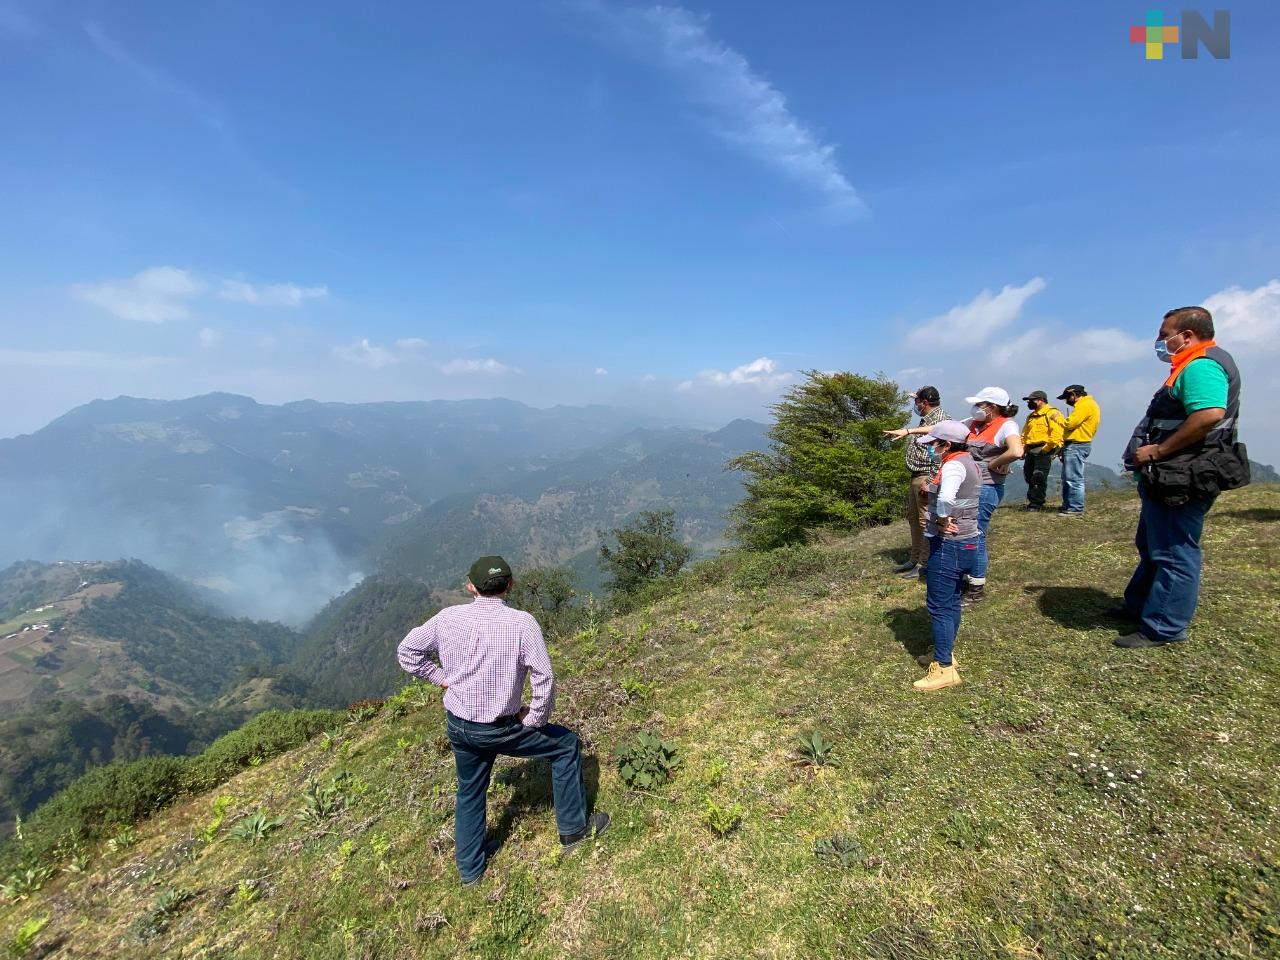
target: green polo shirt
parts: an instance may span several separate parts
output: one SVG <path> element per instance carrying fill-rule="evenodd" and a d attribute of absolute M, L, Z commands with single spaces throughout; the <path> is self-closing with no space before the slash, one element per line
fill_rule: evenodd
<path fill-rule="evenodd" d="M 1170 392 L 1182 405 L 1188 415 L 1201 410 L 1227 407 L 1228 387 L 1228 377 L 1223 367 L 1211 358 L 1202 357 L 1190 362 L 1170 388 Z"/>

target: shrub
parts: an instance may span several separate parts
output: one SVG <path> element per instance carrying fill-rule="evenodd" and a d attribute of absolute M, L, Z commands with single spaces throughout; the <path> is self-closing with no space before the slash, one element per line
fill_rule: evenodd
<path fill-rule="evenodd" d="M 617 755 L 620 777 L 630 788 L 649 789 L 660 786 L 670 780 L 673 770 L 680 762 L 679 752 L 676 746 L 662 739 L 660 735 L 651 731 L 642 731 L 618 748 Z"/>
<path fill-rule="evenodd" d="M 737 803 L 732 803 L 722 806 L 709 797 L 704 798 L 701 820 L 717 837 L 724 837 L 736 830 L 741 823 L 744 811 L 741 805 Z"/>
<path fill-rule="evenodd" d="M 631 595 L 651 581 L 672 576 L 680 571 L 691 555 L 691 549 L 676 536 L 674 510 L 660 511 L 643 511 L 628 524 L 610 531 L 607 536 L 616 541 L 616 546 L 604 543 L 599 550 L 599 562 L 602 569 L 611 578 L 606 586 L 612 594 Z"/>
<path fill-rule="evenodd" d="M 343 719 L 344 713 L 327 710 L 305 710 L 285 711 L 271 710 L 258 715 L 239 728 L 219 738 L 190 763 L 182 784 L 187 790 L 196 791 L 209 789 L 221 783 L 251 764 L 254 758 L 273 757 L 308 740 L 313 736 Z"/>
<path fill-rule="evenodd" d="M 187 758 L 158 756 L 130 762 L 113 762 L 85 774 L 36 810 L 28 821 L 25 830 L 31 851 L 38 856 L 45 856 L 63 841 L 91 841 L 99 839 L 122 824 L 136 823 L 163 807 L 180 794 L 184 775 L 189 762 Z"/>
<path fill-rule="evenodd" d="M 302 794 L 302 805 L 295 818 L 303 821 L 320 822 L 333 817 L 343 809 L 347 799 L 338 782 L 332 782 L 328 785 L 322 786 L 312 779 Z"/>
<path fill-rule="evenodd" d="M 49 916 L 31 918 L 20 925 L 6 946 L 6 955 L 14 960 L 21 960 L 30 953 L 37 937 L 51 919 Z"/>
<path fill-rule="evenodd" d="M 378 714 L 384 705 L 384 701 L 380 699 L 362 699 L 350 704 L 347 709 L 347 716 L 348 722 L 361 722 L 369 720 Z"/>
<path fill-rule="evenodd" d="M 791 591 L 808 587 L 823 586 L 849 575 L 848 561 L 834 553 L 804 544 L 792 544 L 761 552 L 742 552 L 738 554 L 739 563 L 730 577 L 730 583 L 736 589 L 743 592 L 763 591 L 774 585 Z"/>
<path fill-rule="evenodd" d="M 816 841 L 814 851 L 817 859 L 830 863 L 843 869 L 847 869 L 864 859 L 865 852 L 857 842 L 851 838 L 841 835 L 835 835 L 830 837 L 822 838 Z"/>
<path fill-rule="evenodd" d="M 35 865 L 18 870 L 10 874 L 0 885 L 0 893 L 6 901 L 16 902 L 28 899 L 33 894 L 38 891 L 53 874 L 53 870 L 47 866 Z"/>
<path fill-rule="evenodd" d="M 165 930 L 173 917 L 184 904 L 194 896 L 188 891 L 176 889 L 168 889 L 159 893 L 148 910 L 130 925 L 130 930 L 139 941 L 146 942 L 153 939 Z"/>
<path fill-rule="evenodd" d="M 836 765 L 832 758 L 834 746 L 831 742 L 825 739 L 819 730 L 801 736 L 797 738 L 798 752 L 798 762 L 817 767 L 832 766 Z"/>
<path fill-rule="evenodd" d="M 885 439 L 884 430 L 901 427 L 907 420 L 903 407 L 907 399 L 897 385 L 880 374 L 875 379 L 844 372 L 828 373 L 812 370 L 772 408 L 776 419 L 769 431 L 770 450 L 752 452 L 729 461 L 728 469 L 745 471 L 746 498 L 733 510 L 734 534 L 743 545 L 756 549 L 766 549 L 802 541 L 812 529 L 823 526 L 851 529 L 898 519 L 907 479 L 901 467 L 902 450 Z"/>
<path fill-rule="evenodd" d="M 267 838 L 270 833 L 280 828 L 284 823 L 284 817 L 268 818 L 263 810 L 259 809 L 253 814 L 239 821 L 228 834 L 230 838 L 253 845 Z"/>

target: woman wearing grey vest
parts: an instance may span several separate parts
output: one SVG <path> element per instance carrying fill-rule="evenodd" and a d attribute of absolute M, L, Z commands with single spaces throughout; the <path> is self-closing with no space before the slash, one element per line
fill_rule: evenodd
<path fill-rule="evenodd" d="M 928 486 L 929 512 L 925 535 L 929 540 L 930 555 L 926 569 L 926 604 L 930 615 L 934 652 L 926 676 L 913 684 L 917 690 L 931 692 L 961 683 L 953 655 L 953 648 L 961 620 L 961 599 L 966 577 L 976 562 L 982 537 L 979 525 L 980 472 L 968 449 L 969 427 L 963 423 L 949 420 L 935 424 L 920 442 L 930 446 L 940 461 L 939 469 Z"/>

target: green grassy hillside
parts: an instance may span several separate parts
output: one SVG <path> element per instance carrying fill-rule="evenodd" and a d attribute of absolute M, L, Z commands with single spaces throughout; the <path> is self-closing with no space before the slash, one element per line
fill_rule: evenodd
<path fill-rule="evenodd" d="M 1273 572 L 1280 563 L 1280 489 L 1257 486 L 1223 496 L 1209 519 L 1204 601 L 1190 642 L 1159 651 L 1123 651 L 1110 646 L 1120 627 L 1104 615 L 1130 572 L 1137 501 L 1126 491 L 1093 497 L 1083 521 L 1001 510 L 994 523 L 991 599 L 966 618 L 957 650 L 965 685 L 930 696 L 911 690 L 928 634 L 921 586 L 885 576 L 906 538 L 898 525 L 812 548 L 722 558 L 700 566 L 653 606 L 556 645 L 562 683 L 557 719 L 585 733 L 590 787 L 616 824 L 594 848 L 560 856 L 544 768 L 503 761 L 491 792 L 491 829 L 505 842 L 479 888 L 460 889 L 451 860 L 453 770 L 435 694 L 411 690 L 392 708 L 246 770 L 216 790 L 166 810 L 113 845 L 94 848 L 27 898 L 0 907 L 0 931 L 7 941 L 28 921 L 50 920 L 31 939 L 33 957 L 301 958 L 524 957 L 640 958 L 1273 957 L 1280 953 L 1280 656 L 1275 639 L 1280 608 Z M 658 729 L 684 757 L 671 783 L 646 793 L 627 792 L 610 757 L 615 746 L 640 728 Z M 800 763 L 796 737 L 817 730 L 835 746 L 830 765 Z M 324 816 L 296 820 L 310 780 L 333 788 Z M 282 822 L 251 843 L 253 812 Z"/>

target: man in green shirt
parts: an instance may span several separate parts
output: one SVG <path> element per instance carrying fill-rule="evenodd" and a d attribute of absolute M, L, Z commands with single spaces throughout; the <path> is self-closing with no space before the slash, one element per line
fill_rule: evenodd
<path fill-rule="evenodd" d="M 1142 504 L 1136 539 L 1140 561 L 1126 590 L 1121 614 L 1135 622 L 1137 630 L 1115 640 L 1117 646 L 1128 648 L 1156 647 L 1184 640 L 1197 605 L 1202 563 L 1200 541 L 1205 519 L 1218 491 L 1248 483 L 1248 463 L 1237 443 L 1236 430 L 1239 414 L 1240 375 L 1232 356 L 1215 344 L 1213 318 L 1203 307 L 1183 307 L 1166 313 L 1154 347 L 1159 360 L 1170 364 L 1170 372 L 1129 441 L 1124 458 L 1126 466 L 1137 473 Z"/>

